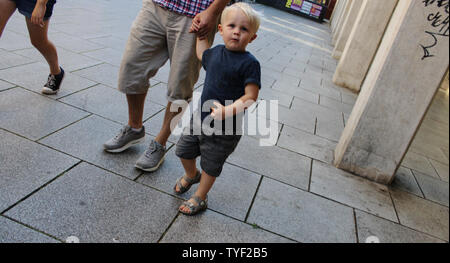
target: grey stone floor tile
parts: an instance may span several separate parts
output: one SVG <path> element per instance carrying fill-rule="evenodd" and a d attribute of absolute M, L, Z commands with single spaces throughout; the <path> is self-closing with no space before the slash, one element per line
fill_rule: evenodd
<path fill-rule="evenodd" d="M 3 69 L 12 67 L 29 63 L 35 62 L 35 60 L 26 57 L 2 50 L 0 48 L 0 58 L 1 56 L 0 65 L 0 70 Z"/>
<path fill-rule="evenodd" d="M 426 157 L 419 154 L 417 154 L 411 151 L 408 151 L 404 158 L 402 162 L 402 166 L 413 169 L 434 177 L 439 178 L 435 170 L 431 165 L 427 158 Z"/>
<path fill-rule="evenodd" d="M 156 137 L 159 133 L 163 123 L 165 113 L 165 109 L 164 109 L 150 118 L 144 122 L 144 124 L 146 128 L 146 132 Z M 168 141 L 173 143 L 177 143 L 180 137 L 179 135 L 176 135 L 173 133 L 169 136 Z"/>
<path fill-rule="evenodd" d="M 322 161 L 327 163 L 331 163 L 334 157 L 333 156 L 334 149 L 336 148 L 337 143 L 331 141 L 324 138 L 319 137 L 303 131 L 285 126 L 283 128 L 277 145 L 283 148 L 299 153 L 308 157 Z"/>
<path fill-rule="evenodd" d="M 244 220 L 251 203 L 260 179 L 260 176 L 238 167 L 233 166 L 229 164 L 225 164 L 221 175 L 217 178 L 215 183 L 208 195 L 209 202 L 208 203 L 209 208 L 232 217 Z M 175 146 L 166 155 L 164 164 L 158 171 L 151 173 L 146 173 L 139 177 L 138 182 L 151 186 L 171 194 L 175 194 L 173 187 L 175 186 L 176 180 L 184 174 L 184 170 L 180 160 L 175 154 Z M 195 192 L 197 185 L 195 185 L 187 192 L 179 196 L 185 199 L 189 199 Z M 200 169 L 200 156 L 197 160 L 197 168 Z"/>
<path fill-rule="evenodd" d="M 312 167 L 312 171 L 310 191 L 317 194 L 350 206 L 396 222 L 397 220 L 394 207 L 387 187 L 383 185 L 371 182 L 361 177 L 357 176 L 351 174 L 336 168 L 333 166 L 316 161 L 314 161 Z"/>
<path fill-rule="evenodd" d="M 113 88 L 117 88 L 117 84 L 119 67 L 114 66 L 107 64 L 102 64 L 95 66 L 84 69 L 74 72 L 74 74 L 90 80 L 95 82 L 103 84 Z"/>
<path fill-rule="evenodd" d="M 8 89 L 13 87 L 16 85 L 7 82 L 5 81 L 0 80 L 0 91 Z"/>
<path fill-rule="evenodd" d="M 315 134 L 321 137 L 328 139 L 332 141 L 338 142 L 343 132 L 344 128 L 344 123 L 343 116 L 339 114 L 335 114 L 331 115 L 321 115 L 317 117 L 316 132 Z"/>
<path fill-rule="evenodd" d="M 275 83 L 272 88 L 277 91 L 297 97 L 310 102 L 318 104 L 319 100 L 319 96 L 318 94 L 295 86 L 284 84 L 278 81 Z"/>
<path fill-rule="evenodd" d="M 135 179 L 142 173 L 134 167 L 135 163 L 142 153 L 144 153 L 153 137 L 148 135 L 144 143 L 134 146 L 121 153 L 116 154 L 108 153 L 103 150 L 103 143 L 115 136 L 123 126 L 96 116 L 91 116 L 83 120 L 47 137 L 40 142 L 51 147 L 67 153 L 80 159 L 99 166 L 108 170 L 132 179 Z"/>
<path fill-rule="evenodd" d="M 325 96 L 320 96 L 320 105 L 322 105 L 333 110 L 336 110 L 344 113 L 351 114 L 353 107 L 353 106 L 327 97 Z"/>
<path fill-rule="evenodd" d="M 166 107 L 168 102 L 167 95 L 167 84 L 165 83 L 157 83 L 159 84 L 153 86 L 149 88 L 147 95 L 148 100 Z"/>
<path fill-rule="evenodd" d="M 442 147 L 428 144 L 423 142 L 417 141 L 413 141 L 408 151 L 418 153 L 430 159 L 433 159 L 442 163 L 449 165 L 449 163 L 448 150 L 444 151 Z"/>
<path fill-rule="evenodd" d="M 93 43 L 81 38 L 70 35 L 64 32 L 57 32 L 53 33 L 49 33 L 49 38 L 58 48 L 58 46 L 76 53 L 84 52 L 103 48 L 104 46 L 100 44 Z M 65 28 L 68 25 L 64 25 Z M 69 32 L 71 31 L 67 31 L 65 32 Z"/>
<path fill-rule="evenodd" d="M 0 212 L 6 209 L 41 187 L 78 162 L 79 160 L 63 154 L 0 129 L 0 136 L 1 140 L 0 147 L 0 158 L 1 162 L 0 177 Z"/>
<path fill-rule="evenodd" d="M 449 181 L 449 166 L 433 160 L 431 159 L 430 161 L 433 166 L 437 172 L 439 176 L 441 179 L 442 180 L 448 183 Z"/>
<path fill-rule="evenodd" d="M 312 194 L 286 185 L 267 178 L 264 178 L 260 186 L 249 216 L 247 222 L 251 224 L 256 224 L 261 227 L 270 231 L 301 242 L 313 243 L 318 242 L 326 242 L 330 243 L 339 242 L 349 243 L 356 242 L 355 224 L 352 208 L 347 207 L 321 197 Z"/>
<path fill-rule="evenodd" d="M 259 140 L 245 136 L 243 136 L 238 146 L 233 154 L 229 157 L 228 162 L 239 166 L 257 173 L 280 181 L 305 190 L 308 190 L 310 178 L 311 159 L 289 151 L 280 148 L 276 146 L 260 146 Z M 278 165 L 282 163 L 284 165 Z"/>
<path fill-rule="evenodd" d="M 90 114 L 47 98 L 45 97 L 20 88 L 13 88 L 2 92 L 0 98 L 0 112 L 3 112 L 0 116 L 0 127 L 28 138 L 32 140 L 36 140 L 87 116 Z"/>
<path fill-rule="evenodd" d="M 391 194 L 401 224 L 411 228 L 444 240 L 449 242 L 449 208 L 424 199 L 418 197 L 398 190 L 391 190 Z"/>
<path fill-rule="evenodd" d="M 113 36 L 106 36 L 104 37 L 93 38 L 87 39 L 91 42 L 112 48 L 117 50 L 122 51 L 124 50 L 127 42 L 127 37 L 121 38 Z"/>
<path fill-rule="evenodd" d="M 124 242 L 156 242 L 171 222 L 177 213 L 177 207 L 181 204 L 180 200 L 125 179 L 88 164 L 82 163 L 6 213 L 7 216 L 50 234 L 62 240 L 66 240 L 70 236 L 77 236 L 82 243 L 97 242 L 103 243 Z"/>
<path fill-rule="evenodd" d="M 268 101 L 273 100 L 277 100 L 279 105 L 289 108 L 293 99 L 293 96 L 285 93 L 280 92 L 270 88 L 264 88 L 260 90 L 258 98 L 259 99 L 267 100 Z"/>
<path fill-rule="evenodd" d="M 358 231 L 358 238 L 360 243 L 365 243 L 368 238 L 374 236 L 378 238 L 380 243 L 443 243 L 444 241 L 411 229 L 395 223 L 369 214 L 361 211 L 356 210 L 356 219 Z"/>
<path fill-rule="evenodd" d="M 413 171 L 416 178 L 420 187 L 424 194 L 426 199 L 434 201 L 448 207 L 449 205 L 449 182 L 443 182 L 442 180 L 434 178 L 419 172 Z"/>
<path fill-rule="evenodd" d="M 8 30 L 8 27 L 6 27 L 2 35 L 2 37 L 0 43 L 0 49 L 3 49 L 7 51 L 12 51 L 22 49 L 31 48 L 33 47 L 28 36 L 21 34 Z"/>
<path fill-rule="evenodd" d="M 27 89 L 39 93 L 41 93 L 42 88 L 46 82 L 49 72 L 48 64 L 44 62 L 39 62 L 35 63 L 29 64 L 6 69 L 0 71 L 0 79 L 10 82 Z M 55 95 L 47 96 L 51 98 L 59 98 L 94 85 L 97 84 L 96 83 L 80 77 L 66 71 L 64 79 L 59 92 Z"/>
<path fill-rule="evenodd" d="M 230 218 L 209 210 L 195 217 L 191 217 L 180 215 L 169 229 L 161 241 L 163 243 L 248 243 L 292 243 L 293 241 L 276 235 L 261 229 Z"/>
<path fill-rule="evenodd" d="M 120 67 L 121 62 L 122 60 L 123 50 L 118 50 L 110 48 L 102 48 L 104 49 L 93 50 L 95 51 L 90 51 L 82 53 L 84 55 L 91 58 L 110 64 L 115 66 Z"/>
<path fill-rule="evenodd" d="M 397 172 L 391 185 L 389 186 L 391 187 L 408 192 L 423 198 L 424 197 L 418 185 L 412 172 L 409 168 L 404 167 L 400 167 L 397 171 Z"/>
<path fill-rule="evenodd" d="M 90 58 L 81 54 L 66 50 L 62 48 L 58 48 L 57 51 L 58 56 L 58 60 L 63 68 L 66 72 L 70 72 L 84 68 L 89 67 L 103 63 L 98 60 Z M 13 52 L 15 53 L 41 62 L 45 62 L 45 58 L 34 47 L 29 49 L 20 50 Z"/>
<path fill-rule="evenodd" d="M 353 105 L 355 104 L 358 97 L 358 95 L 351 93 L 341 93 L 342 98 L 342 102 L 349 105 Z"/>
<path fill-rule="evenodd" d="M 58 243 L 59 241 L 29 228 L 13 221 L 4 217 L 0 216 L 0 243 Z"/>
<path fill-rule="evenodd" d="M 98 85 L 61 99 L 61 101 L 68 104 L 84 110 L 121 123 L 125 125 L 128 123 L 128 106 L 125 94 L 115 89 L 102 85 Z M 143 116 L 146 119 L 162 110 L 163 106 L 157 104 L 149 101 L 148 96 L 146 99 Z"/>

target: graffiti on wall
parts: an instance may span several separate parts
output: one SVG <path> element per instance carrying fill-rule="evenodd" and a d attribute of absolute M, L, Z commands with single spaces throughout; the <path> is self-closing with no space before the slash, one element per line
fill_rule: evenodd
<path fill-rule="evenodd" d="M 424 45 L 420 44 L 424 51 L 424 55 L 421 60 L 424 60 L 434 56 L 433 49 L 438 43 L 441 38 L 449 38 L 449 0 L 422 0 L 425 8 L 434 7 L 438 7 L 438 11 L 434 8 L 433 11 L 428 13 L 427 20 L 432 29 L 424 32 L 430 36 L 430 44 Z"/>

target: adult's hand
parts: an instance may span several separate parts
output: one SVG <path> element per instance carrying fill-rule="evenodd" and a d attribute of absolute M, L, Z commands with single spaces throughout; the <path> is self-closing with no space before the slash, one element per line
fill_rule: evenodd
<path fill-rule="evenodd" d="M 32 13 L 31 19 L 31 23 L 39 26 L 44 27 L 44 18 L 46 10 L 46 1 L 37 1 L 37 2 L 34 9 Z"/>
<path fill-rule="evenodd" d="M 202 40 L 207 38 L 208 34 L 212 31 L 213 31 L 217 23 L 216 18 L 216 16 L 212 14 L 212 12 L 207 9 L 196 15 L 193 20 L 192 25 L 190 29 L 190 33 L 196 33 L 198 37 Z"/>

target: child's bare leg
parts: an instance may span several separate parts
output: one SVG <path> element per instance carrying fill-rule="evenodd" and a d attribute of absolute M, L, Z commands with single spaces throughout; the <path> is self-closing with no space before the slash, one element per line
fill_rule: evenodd
<path fill-rule="evenodd" d="M 0 0 L 0 38 L 5 27 L 7 22 L 11 16 L 14 12 L 16 8 L 16 3 L 10 0 Z"/>
<path fill-rule="evenodd" d="M 181 158 L 180 159 L 185 170 L 186 175 L 190 178 L 193 179 L 195 178 L 197 172 L 196 161 L 195 159 L 190 160 Z M 185 188 L 188 184 L 189 183 L 184 180 L 184 179 L 185 178 L 181 179 L 181 183 Z M 179 187 L 177 186 L 176 185 L 176 190 L 177 192 L 180 191 Z"/>
<path fill-rule="evenodd" d="M 26 18 L 26 22 L 30 37 L 32 45 L 42 54 L 47 61 L 49 65 L 50 69 L 50 73 L 53 75 L 57 75 L 61 72 L 60 70 L 56 48 L 53 43 L 48 40 L 47 31 L 48 33 L 49 20 L 44 20 L 44 26 L 42 27 L 38 25 L 33 24 L 29 18 Z"/>
<path fill-rule="evenodd" d="M 211 176 L 206 173 L 203 170 L 202 174 L 199 187 L 198 188 L 194 195 L 199 197 L 203 200 L 205 200 L 208 192 L 209 192 L 213 185 L 216 179 L 216 177 Z M 179 209 L 185 212 L 189 212 L 189 208 L 183 205 L 181 205 Z M 192 198 L 188 201 L 196 205 L 198 205 L 196 201 Z"/>

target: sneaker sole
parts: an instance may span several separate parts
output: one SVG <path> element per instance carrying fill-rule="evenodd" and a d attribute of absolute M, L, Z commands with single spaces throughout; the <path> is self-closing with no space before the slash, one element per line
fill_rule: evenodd
<path fill-rule="evenodd" d="M 163 162 L 165 157 L 166 156 L 163 156 L 156 166 L 149 168 L 145 168 L 141 167 L 136 164 L 135 163 L 135 167 L 143 171 L 148 172 L 153 172 L 157 170 Z"/>
<path fill-rule="evenodd" d="M 143 137 L 137 140 L 131 141 L 127 144 L 121 147 L 122 148 L 112 149 L 103 149 L 106 151 L 112 153 L 119 153 L 127 149 L 132 146 L 142 143 L 145 141 L 145 137 Z"/>
<path fill-rule="evenodd" d="M 59 90 L 59 89 L 54 91 L 54 90 L 51 89 L 46 87 L 43 87 L 41 91 L 42 94 L 49 95 L 55 95 Z M 64 82 L 65 75 L 64 73 L 63 79 L 62 77 L 61 83 L 62 85 L 63 80 Z"/>

